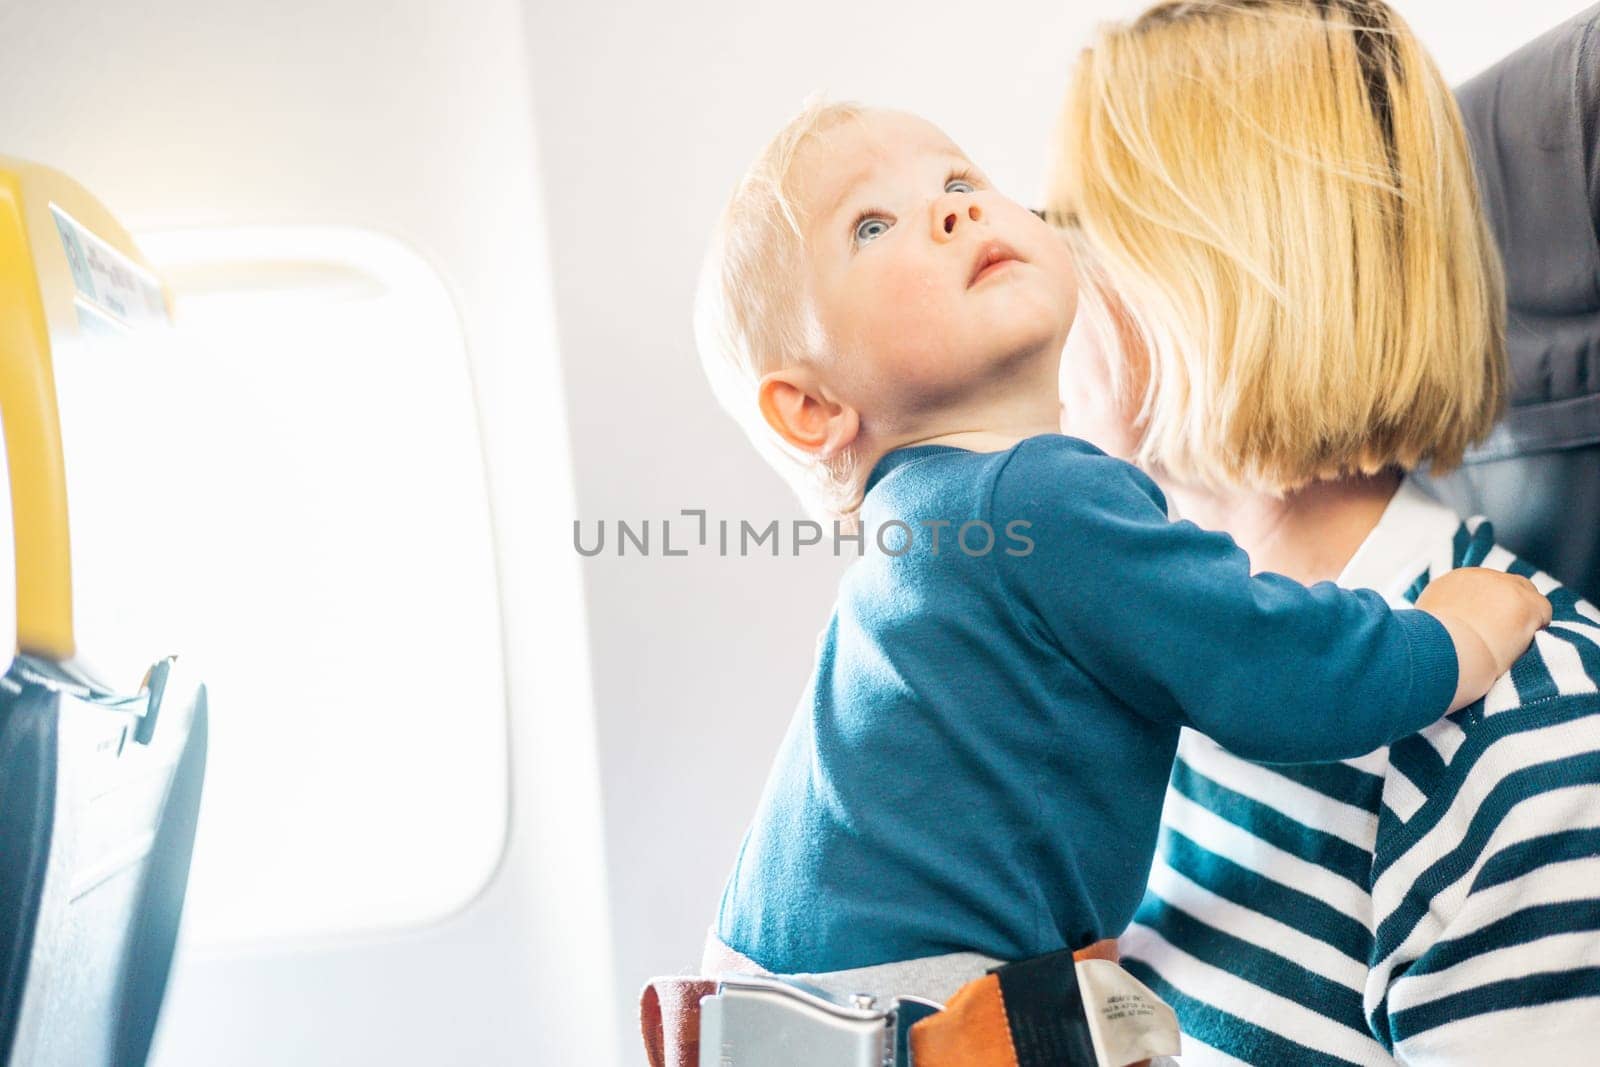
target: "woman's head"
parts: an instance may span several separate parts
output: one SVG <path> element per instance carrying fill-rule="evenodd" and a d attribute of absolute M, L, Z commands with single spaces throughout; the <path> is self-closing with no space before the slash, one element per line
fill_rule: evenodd
<path fill-rule="evenodd" d="M 1080 59 L 1062 121 L 1049 207 L 1073 231 L 1083 270 L 1081 308 L 1097 338 L 1120 338 L 1125 361 L 1112 356 L 1112 385 L 1134 413 L 1134 458 L 1181 479 L 1281 493 L 1319 479 L 1429 462 L 1446 469 L 1489 430 L 1505 403 L 1504 296 L 1498 256 L 1482 213 L 1460 113 L 1430 58 L 1393 10 L 1377 0 L 1202 0 L 1159 3 L 1131 24 L 1106 28 Z M 1062 374 L 1076 373 L 1070 351 Z"/>

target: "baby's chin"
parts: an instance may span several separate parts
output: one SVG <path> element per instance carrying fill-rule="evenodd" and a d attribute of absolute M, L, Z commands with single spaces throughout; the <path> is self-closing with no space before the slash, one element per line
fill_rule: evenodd
<path fill-rule="evenodd" d="M 1018 279 L 1016 284 L 984 294 L 985 300 L 972 302 L 970 310 L 973 334 L 991 333 L 1006 337 L 1022 335 L 1037 337 L 1041 344 L 1057 336 L 1063 345 L 1071 328 L 1076 308 L 1070 293 L 1052 292 L 1043 285 L 1032 284 L 1030 279 Z"/>
<path fill-rule="evenodd" d="M 1014 328 L 1004 333 L 991 333 L 972 349 L 972 370 L 974 375 L 994 384 L 1013 376 L 1030 391 L 1041 384 L 1054 388 L 1059 380 L 1061 356 L 1063 347 L 1061 332 L 1043 327 L 1029 330 L 1022 324 L 1014 324 Z"/>

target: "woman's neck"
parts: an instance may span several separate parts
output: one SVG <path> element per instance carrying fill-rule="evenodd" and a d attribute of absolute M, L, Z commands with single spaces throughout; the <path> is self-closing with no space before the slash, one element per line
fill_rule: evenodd
<path fill-rule="evenodd" d="M 1376 525 L 1400 484 L 1402 474 L 1396 469 L 1371 476 L 1354 476 L 1332 481 L 1317 482 L 1278 499 L 1263 493 L 1244 491 L 1214 491 L 1162 482 L 1162 487 L 1172 499 L 1181 518 L 1192 520 L 1201 527 L 1228 533 L 1249 555 L 1253 572 L 1272 571 L 1306 584 L 1336 579 Z"/>

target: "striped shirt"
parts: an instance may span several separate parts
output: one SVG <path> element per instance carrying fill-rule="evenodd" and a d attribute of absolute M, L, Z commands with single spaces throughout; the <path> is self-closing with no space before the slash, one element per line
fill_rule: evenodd
<path fill-rule="evenodd" d="M 1414 600 L 1432 576 L 1460 566 L 1486 566 L 1527 576 L 1553 603 L 1554 622 L 1482 700 L 1403 740 L 1353 761 L 1290 766 L 1246 761 L 1186 729 L 1165 800 L 1160 844 L 1144 901 L 1122 941 L 1126 967 L 1177 1009 L 1185 1032 L 1183 1065 L 1600 1063 L 1600 611 L 1496 544 L 1488 521 L 1462 520 L 1407 479 L 1338 581 L 1346 587 L 1372 587 L 1397 606 Z"/>

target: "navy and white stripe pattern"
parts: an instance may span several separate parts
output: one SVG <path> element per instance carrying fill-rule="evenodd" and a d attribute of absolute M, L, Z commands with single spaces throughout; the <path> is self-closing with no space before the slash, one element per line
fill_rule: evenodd
<path fill-rule="evenodd" d="M 1149 892 L 1122 944 L 1127 969 L 1176 1007 L 1185 1031 L 1183 1063 L 1270 1065 L 1600 1063 L 1600 611 L 1494 543 L 1489 523 L 1457 517 L 1407 480 L 1339 583 L 1374 588 L 1399 606 L 1415 598 L 1431 577 L 1456 566 L 1486 566 L 1526 575 L 1553 601 L 1554 623 L 1483 700 L 1388 748 L 1342 763 L 1277 767 L 1243 760 L 1186 731 L 1172 775 Z"/>

